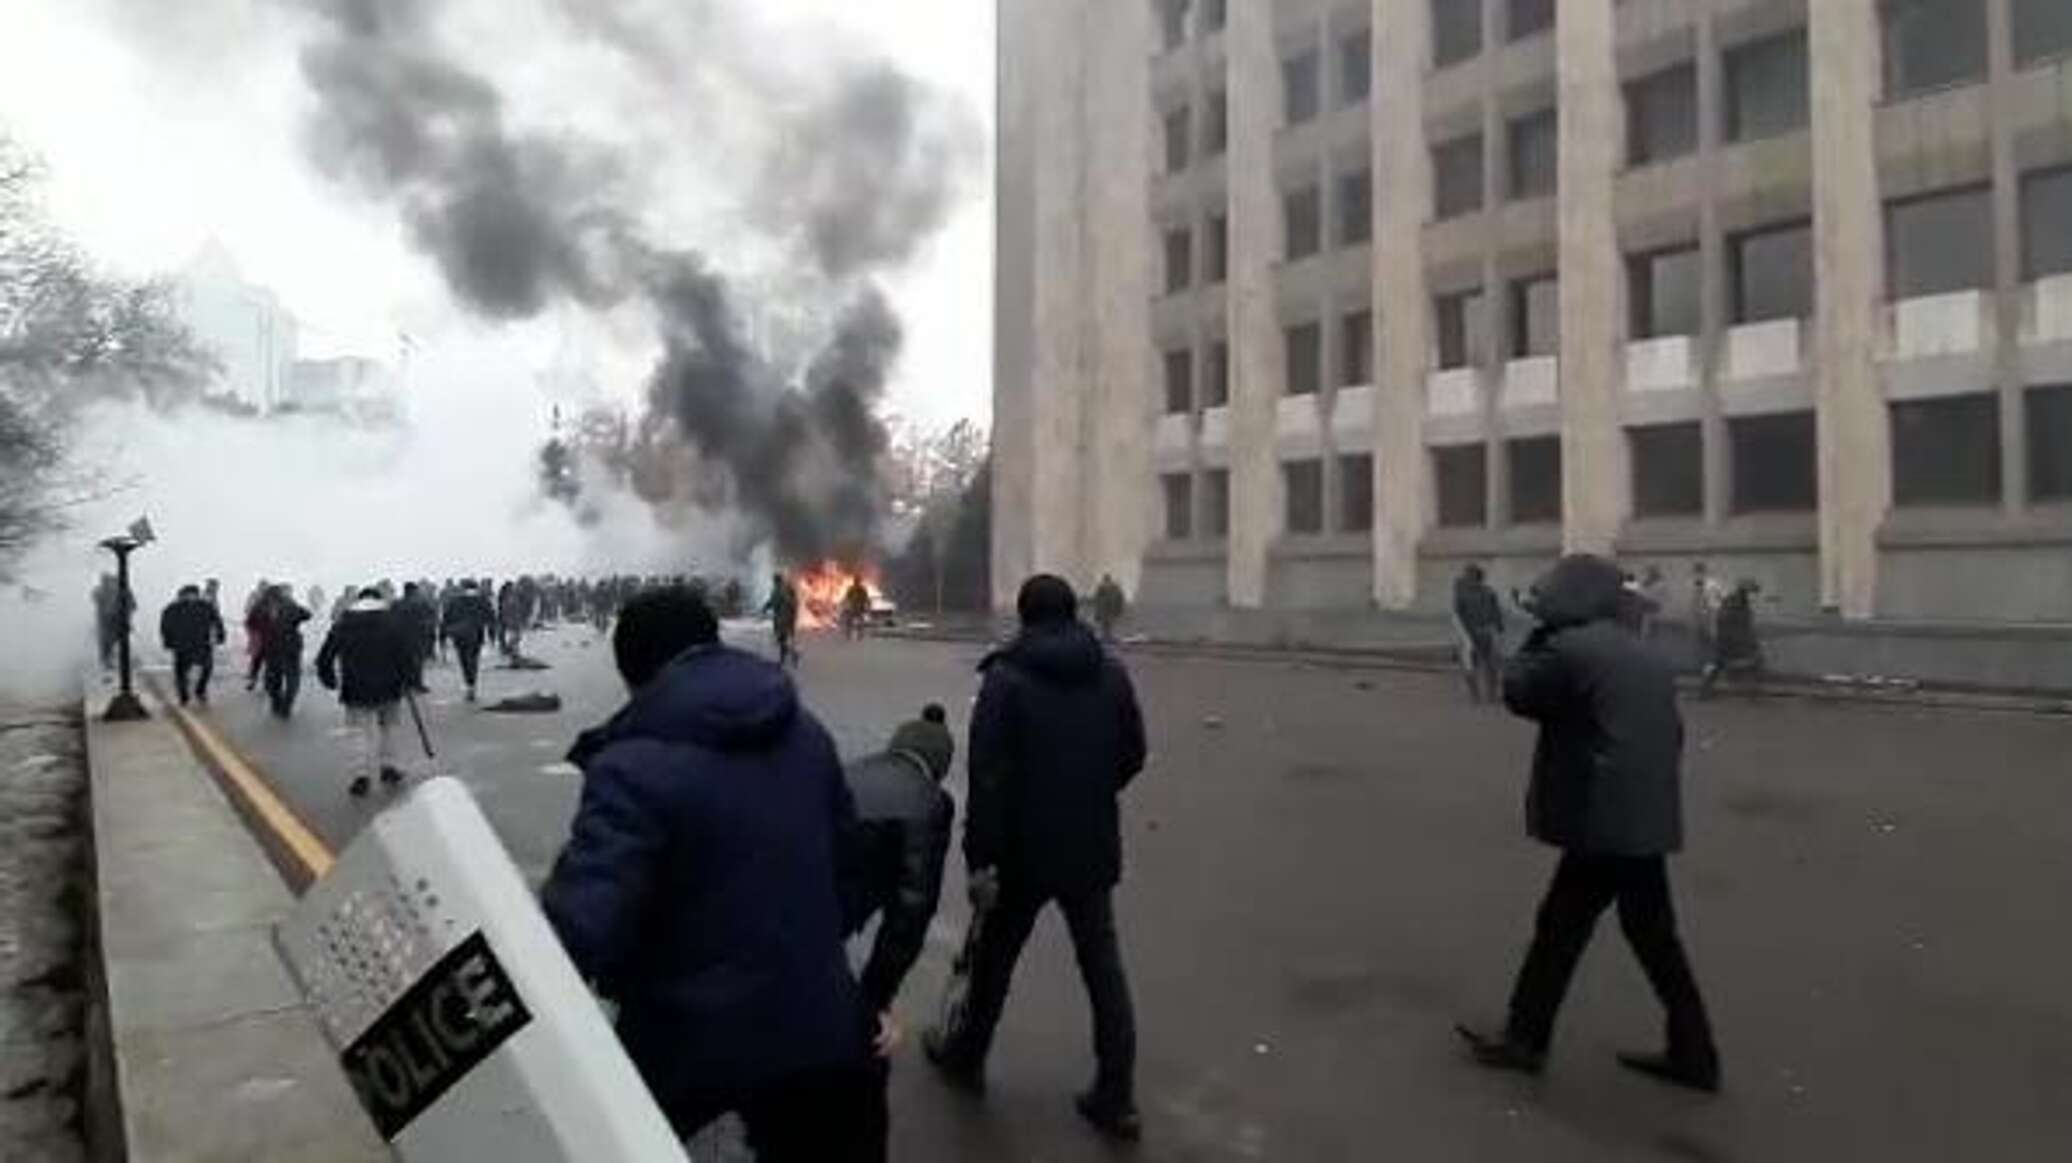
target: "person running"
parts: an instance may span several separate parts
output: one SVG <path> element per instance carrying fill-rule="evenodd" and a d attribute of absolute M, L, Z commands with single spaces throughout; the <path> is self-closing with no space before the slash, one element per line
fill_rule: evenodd
<path fill-rule="evenodd" d="M 213 671 L 214 650 L 226 637 L 220 614 L 204 597 L 199 587 L 187 584 L 179 590 L 175 600 L 162 611 L 160 623 L 161 642 L 173 659 L 176 691 L 180 706 L 188 705 L 191 697 L 204 705 L 208 703 L 208 684 Z M 190 685 L 190 673 L 196 677 Z"/>
<path fill-rule="evenodd" d="M 377 587 L 363 588 L 341 617 L 331 627 L 317 657 L 317 675 L 324 688 L 338 692 L 353 739 L 348 793 L 356 797 L 367 795 L 376 774 L 385 785 L 399 785 L 405 777 L 398 765 L 396 739 L 403 701 L 415 684 L 412 643 Z"/>
<path fill-rule="evenodd" d="M 1752 580 L 1742 579 L 1723 600 L 1717 616 L 1712 657 L 1706 661 L 1700 684 L 1700 697 L 1711 697 L 1721 678 L 1730 675 L 1752 683 L 1759 681 L 1766 664 L 1757 628 L 1754 605 L 1760 586 Z"/>
<path fill-rule="evenodd" d="M 797 592 L 782 572 L 773 575 L 772 590 L 763 612 L 770 617 L 780 665 L 795 668 L 801 660 L 795 645 L 799 608 Z"/>
<path fill-rule="evenodd" d="M 463 677 L 466 701 L 476 701 L 481 652 L 496 622 L 495 613 L 473 579 L 466 579 L 445 605 L 441 618 L 441 633 L 453 649 Z"/>
<path fill-rule="evenodd" d="M 264 685 L 272 714 L 281 719 L 290 718 L 300 689 L 305 641 L 302 627 L 312 616 L 309 610 L 297 604 L 288 585 L 274 586 L 268 598 L 262 602 L 266 623 L 263 665 Z"/>

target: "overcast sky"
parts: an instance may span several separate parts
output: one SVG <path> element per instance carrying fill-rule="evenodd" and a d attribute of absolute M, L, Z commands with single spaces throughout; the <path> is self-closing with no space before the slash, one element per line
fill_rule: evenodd
<path fill-rule="evenodd" d="M 98 259 L 129 274 L 151 275 L 184 265 L 211 237 L 221 241 L 248 277 L 275 289 L 304 325 L 305 351 L 394 357 L 397 332 L 506 342 L 514 364 L 530 368 L 595 360 L 593 374 L 627 393 L 642 366 L 635 358 L 614 363 L 588 342 L 571 342 L 568 317 L 497 332 L 460 316 L 428 263 L 409 249 L 391 211 L 327 180 L 309 163 L 300 133 L 311 102 L 296 62 L 303 26 L 293 0 L 0 0 L 0 128 L 43 156 L 48 166 L 50 211 Z M 914 267 L 890 281 L 910 331 L 906 359 L 891 396 L 895 410 L 937 424 L 990 411 L 993 60 L 993 4 L 974 0 L 673 0 L 684 11 L 712 2 L 746 11 L 772 34 L 767 52 L 810 64 L 815 47 L 876 54 L 962 97 L 985 134 L 986 152 L 947 228 Z M 672 218 L 672 241 L 727 255 L 731 231 L 724 215 L 707 213 L 711 159 L 666 99 L 602 78 L 599 56 L 570 49 L 565 25 L 544 15 L 552 0 L 496 0 L 494 21 L 470 25 L 471 65 L 497 71 L 516 117 L 592 128 L 671 153 L 659 199 L 690 209 Z"/>

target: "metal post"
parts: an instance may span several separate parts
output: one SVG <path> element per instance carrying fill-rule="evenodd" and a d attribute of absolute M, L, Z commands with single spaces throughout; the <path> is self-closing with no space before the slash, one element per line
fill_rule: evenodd
<path fill-rule="evenodd" d="M 108 722 L 147 720 L 150 716 L 134 692 L 131 644 L 131 635 L 135 605 L 130 585 L 129 556 L 141 543 L 129 538 L 113 538 L 101 544 L 116 555 L 118 564 L 118 584 L 117 607 L 121 621 L 118 648 L 120 688 L 107 707 L 104 717 Z"/>

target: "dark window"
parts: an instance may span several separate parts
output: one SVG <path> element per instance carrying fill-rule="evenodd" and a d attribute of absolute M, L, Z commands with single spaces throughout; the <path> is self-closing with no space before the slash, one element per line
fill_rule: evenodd
<path fill-rule="evenodd" d="M 1322 461 L 1312 459 L 1286 462 L 1283 466 L 1285 505 L 1285 531 L 1292 534 L 1317 534 L 1323 532 L 1323 498 Z"/>
<path fill-rule="evenodd" d="M 1885 0 L 1881 5 L 1883 29 L 1883 56 L 1886 94 L 1893 98 L 1984 78 L 1988 67 L 1987 26 L 1984 0 Z"/>
<path fill-rule="evenodd" d="M 1205 497 L 1204 512 L 1207 536 L 1216 539 L 1227 538 L 1229 523 L 1229 472 L 1225 469 L 1214 469 L 1205 474 Z"/>
<path fill-rule="evenodd" d="M 1166 400 L 1166 413 L 1171 414 L 1186 414 L 1192 411 L 1193 403 L 1191 352 L 1185 350 L 1165 351 L 1163 359 Z"/>
<path fill-rule="evenodd" d="M 1186 540 L 1192 536 L 1192 511 L 1193 497 L 1192 478 L 1187 473 L 1167 474 L 1162 478 L 1165 506 L 1165 537 L 1170 540 Z"/>
<path fill-rule="evenodd" d="M 1806 32 L 1802 29 L 1735 48 L 1725 58 L 1727 93 L 1725 134 L 1728 141 L 1750 141 L 1779 135 L 1805 128 L 1809 123 L 1809 65 Z"/>
<path fill-rule="evenodd" d="M 1558 111 L 1550 108 L 1511 121 L 1508 130 L 1510 197 L 1515 200 L 1550 196 L 1558 190 Z"/>
<path fill-rule="evenodd" d="M 1346 247 L 1369 243 L 1372 233 L 1372 174 L 1367 170 L 1340 175 L 1338 189 L 1338 212 L 1339 244 Z"/>
<path fill-rule="evenodd" d="M 1516 41 L 1554 27 L 1556 18 L 1556 0 L 1509 0 L 1507 36 L 1510 40 Z"/>
<path fill-rule="evenodd" d="M 1732 312 L 1736 324 L 1788 318 L 1807 318 L 1813 315 L 1815 278 L 1811 224 L 1801 222 L 1781 227 L 1770 227 L 1732 237 L 1729 248 L 1732 282 Z"/>
<path fill-rule="evenodd" d="M 1515 281 L 1511 284 L 1512 304 L 1512 358 L 1558 355 L 1560 335 L 1559 281 L 1555 275 L 1547 274 Z"/>
<path fill-rule="evenodd" d="M 1560 436 L 1547 436 L 1512 440 L 1507 445 L 1510 473 L 1511 521 L 1516 524 L 1558 523 L 1562 518 L 1562 465 Z"/>
<path fill-rule="evenodd" d="M 1225 407 L 1228 403 L 1230 382 L 1230 354 L 1228 342 L 1219 340 L 1210 347 L 1205 383 L 1203 387 L 1203 408 Z"/>
<path fill-rule="evenodd" d="M 1634 256 L 1629 261 L 1629 294 L 1632 334 L 1635 339 L 1697 334 L 1700 328 L 1700 252 L 1694 247 L 1667 250 Z"/>
<path fill-rule="evenodd" d="M 2041 501 L 2072 501 L 2072 384 L 2030 388 L 2025 395 L 2030 498 Z"/>
<path fill-rule="evenodd" d="M 2012 17 L 2015 59 L 2018 67 L 2025 67 L 2072 53 L 2072 5 L 2063 0 L 2014 0 Z"/>
<path fill-rule="evenodd" d="M 1211 285 L 1220 284 L 1228 278 L 1228 219 L 1226 215 L 1217 214 L 1210 217 L 1206 225 L 1205 281 Z"/>
<path fill-rule="evenodd" d="M 1487 523 L 1487 481 L 1484 444 L 1436 447 L 1431 450 L 1438 524 L 1443 527 L 1478 527 Z"/>
<path fill-rule="evenodd" d="M 1483 139 L 1479 133 L 1434 146 L 1432 152 L 1435 187 L 1435 215 L 1442 220 L 1481 210 L 1484 202 L 1483 158 Z"/>
<path fill-rule="evenodd" d="M 1736 418 L 1728 420 L 1732 478 L 1732 509 L 1737 514 L 1811 511 L 1818 507 L 1817 454 L 1817 427 L 1815 413 L 1809 411 Z"/>
<path fill-rule="evenodd" d="M 1372 46 L 1369 31 L 1363 30 L 1340 40 L 1340 59 L 1341 103 L 1347 105 L 1356 104 L 1367 99 L 1371 91 L 1372 69 Z"/>
<path fill-rule="evenodd" d="M 1209 94 L 1204 127 L 1203 153 L 1205 157 L 1217 157 L 1225 153 L 1228 145 L 1228 96 L 1224 91 Z"/>
<path fill-rule="evenodd" d="M 1157 0 L 1162 34 L 1162 43 L 1165 50 L 1170 51 L 1181 46 L 1186 38 L 1186 19 L 1189 0 Z"/>
<path fill-rule="evenodd" d="M 1189 163 L 1189 111 L 1185 106 L 1168 112 L 1164 119 L 1165 159 L 1167 173 L 1179 173 L 1185 170 Z"/>
<path fill-rule="evenodd" d="M 1896 402 L 1891 405 L 1893 501 L 1898 506 L 1997 504 L 2001 496 L 2001 456 L 1997 394 L 1978 394 L 1924 400 Z"/>
<path fill-rule="evenodd" d="M 1701 427 L 1697 422 L 1632 428 L 1628 430 L 1635 515 L 1642 517 L 1678 516 L 1700 514 L 1703 510 L 1703 464 Z"/>
<path fill-rule="evenodd" d="M 1483 297 L 1479 289 L 1443 296 L 1434 301 L 1438 351 L 1438 365 L 1441 370 L 1478 365 L 1486 361 L 1487 355 L 1488 322 Z"/>
<path fill-rule="evenodd" d="M 1373 315 L 1365 310 L 1344 314 L 1340 328 L 1340 386 L 1351 387 L 1373 384 Z"/>
<path fill-rule="evenodd" d="M 1192 281 L 1191 232 L 1183 228 L 1167 231 L 1165 235 L 1165 288 L 1168 295 L 1184 291 Z"/>
<path fill-rule="evenodd" d="M 1887 210 L 1888 271 L 1891 297 L 1899 299 L 1987 287 L 1994 283 L 1994 243 L 1989 189 L 1978 187 L 1888 203 Z"/>
<path fill-rule="evenodd" d="M 1315 395 L 1322 387 L 1322 345 L 1321 324 L 1307 323 L 1286 328 L 1284 333 L 1285 353 L 1285 394 L 1292 396 Z"/>
<path fill-rule="evenodd" d="M 1436 66 L 1444 66 L 1473 57 L 1482 50 L 1482 13 L 1480 0 L 1430 0 L 1433 42 L 1433 58 Z"/>
<path fill-rule="evenodd" d="M 1321 200 L 1319 187 L 1313 185 L 1284 195 L 1284 213 L 1286 257 L 1289 261 L 1296 261 L 1316 254 L 1321 249 Z"/>
<path fill-rule="evenodd" d="M 1339 531 L 1349 533 L 1365 533 L 1372 530 L 1374 517 L 1374 463 L 1371 454 L 1343 455 L 1338 460 L 1340 490 Z"/>
<path fill-rule="evenodd" d="M 2031 280 L 2072 272 L 2072 167 L 2024 175 L 2021 186 L 2021 228 L 2025 278 Z"/>
<path fill-rule="evenodd" d="M 1311 49 L 1283 61 L 1284 103 L 1285 120 L 1288 125 L 1299 125 L 1314 119 L 1320 111 L 1319 74 L 1319 62 L 1317 50 Z"/>
<path fill-rule="evenodd" d="M 1204 0 L 1202 23 L 1204 34 L 1222 31 L 1227 25 L 1227 0 Z"/>
<path fill-rule="evenodd" d="M 1636 167 L 1679 157 L 1694 151 L 1697 143 L 1696 71 L 1693 65 L 1684 64 L 1633 82 L 1626 87 L 1629 164 Z"/>

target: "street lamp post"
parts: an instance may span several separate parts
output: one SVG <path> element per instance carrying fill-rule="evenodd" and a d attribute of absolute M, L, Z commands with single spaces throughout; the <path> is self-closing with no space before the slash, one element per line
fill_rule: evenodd
<path fill-rule="evenodd" d="M 115 553 L 118 566 L 117 610 L 121 620 L 118 647 L 120 689 L 110 702 L 104 714 L 105 720 L 112 722 L 135 721 L 149 718 L 148 713 L 134 691 L 131 646 L 131 634 L 135 604 L 130 585 L 129 556 L 149 540 L 132 534 L 105 539 L 100 546 Z"/>

